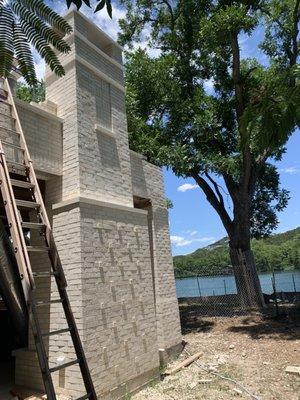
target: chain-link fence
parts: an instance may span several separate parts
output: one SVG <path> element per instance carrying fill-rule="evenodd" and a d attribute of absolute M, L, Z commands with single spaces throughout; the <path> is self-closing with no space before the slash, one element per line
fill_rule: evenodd
<path fill-rule="evenodd" d="M 217 275 L 212 276 L 196 276 L 180 279 L 176 279 L 176 286 L 177 296 L 181 305 L 188 304 L 192 319 L 194 313 L 200 316 L 229 316 L 240 315 L 249 312 L 249 308 L 243 300 L 243 293 L 238 293 L 236 282 L 234 275 Z M 270 273 L 264 273 L 259 275 L 260 282 L 266 307 L 273 310 L 276 315 L 284 313 L 293 313 L 297 316 L 297 310 L 300 306 L 300 270 L 294 270 L 292 271 L 274 271 Z"/>

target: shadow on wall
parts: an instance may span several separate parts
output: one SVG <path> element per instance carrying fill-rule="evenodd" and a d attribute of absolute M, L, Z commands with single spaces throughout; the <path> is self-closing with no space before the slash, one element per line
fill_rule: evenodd
<path fill-rule="evenodd" d="M 134 195 L 139 196 L 144 198 L 148 198 L 150 197 L 148 193 L 146 180 L 143 162 L 141 156 L 134 152 L 131 152 L 130 158 L 132 182 Z"/>
<path fill-rule="evenodd" d="M 99 132 L 97 136 L 99 152 L 102 166 L 106 168 L 114 169 L 115 170 L 119 170 L 120 168 L 120 162 L 116 140 L 116 139 L 107 135 L 100 133 Z"/>

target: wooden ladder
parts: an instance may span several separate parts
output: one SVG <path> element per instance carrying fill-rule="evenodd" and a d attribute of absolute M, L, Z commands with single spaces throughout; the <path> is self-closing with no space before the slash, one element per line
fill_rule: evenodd
<path fill-rule="evenodd" d="M 52 373 L 73 365 L 79 365 L 86 392 L 87 393 L 76 400 L 96 400 L 97 398 L 79 335 L 66 290 L 67 284 L 46 211 L 21 125 L 8 81 L 2 79 L 0 102 L 8 105 L 10 109 L 10 116 L 15 125 L 15 130 L 0 126 L 0 130 L 4 131 L 7 136 L 17 137 L 18 141 L 0 141 L 0 187 L 10 234 L 15 253 L 24 294 L 28 310 L 29 322 L 34 338 L 38 358 L 44 385 L 48 400 L 57 400 L 52 378 Z M 40 274 L 32 272 L 29 253 L 34 251 L 46 252 L 50 258 L 51 269 L 48 274 L 49 277 L 54 276 L 59 295 L 58 300 L 36 301 L 36 280 Z M 76 355 L 76 359 L 50 368 L 46 348 L 43 340 L 48 337 L 64 333 L 70 333 Z M 61 302 L 67 324 L 66 328 L 50 332 L 42 332 L 36 308 L 51 304 Z M 31 246 L 26 243 L 24 230 L 39 230 L 45 246 Z M 35 214 L 35 222 L 23 222 L 20 210 L 26 208 Z M 21 189 L 29 192 L 32 201 L 17 199 L 14 192 Z M 22 156 L 22 160 L 10 160 L 6 157 L 4 149 L 9 149 Z M 40 276 L 46 276 L 43 271 Z M 10 175 L 14 173 L 14 180 Z"/>

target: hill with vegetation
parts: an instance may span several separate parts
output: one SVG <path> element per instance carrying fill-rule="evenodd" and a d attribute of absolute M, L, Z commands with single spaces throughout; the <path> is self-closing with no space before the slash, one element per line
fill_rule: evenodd
<path fill-rule="evenodd" d="M 267 238 L 258 240 L 252 239 L 252 246 L 258 271 L 261 272 L 266 272 L 274 270 L 279 271 L 300 269 L 300 226 L 299 228 L 282 233 L 272 235 Z M 190 276 L 213 275 L 232 273 L 230 262 L 228 244 L 228 238 L 225 237 L 209 246 L 199 249 L 192 253 L 185 255 L 174 257 L 175 276 L 178 278 Z"/>

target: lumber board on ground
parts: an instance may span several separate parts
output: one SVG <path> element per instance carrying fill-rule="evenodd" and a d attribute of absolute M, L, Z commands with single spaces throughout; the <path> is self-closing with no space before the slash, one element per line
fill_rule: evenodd
<path fill-rule="evenodd" d="M 299 375 L 300 377 L 300 367 L 298 366 L 287 366 L 285 370 L 285 372 L 290 374 Z"/>
<path fill-rule="evenodd" d="M 199 352 L 193 355 L 194 356 L 189 357 L 185 360 L 175 366 L 169 368 L 168 367 L 164 373 L 164 375 L 171 375 L 179 371 L 185 367 L 186 367 L 201 357 L 204 354 L 201 352 Z"/>

